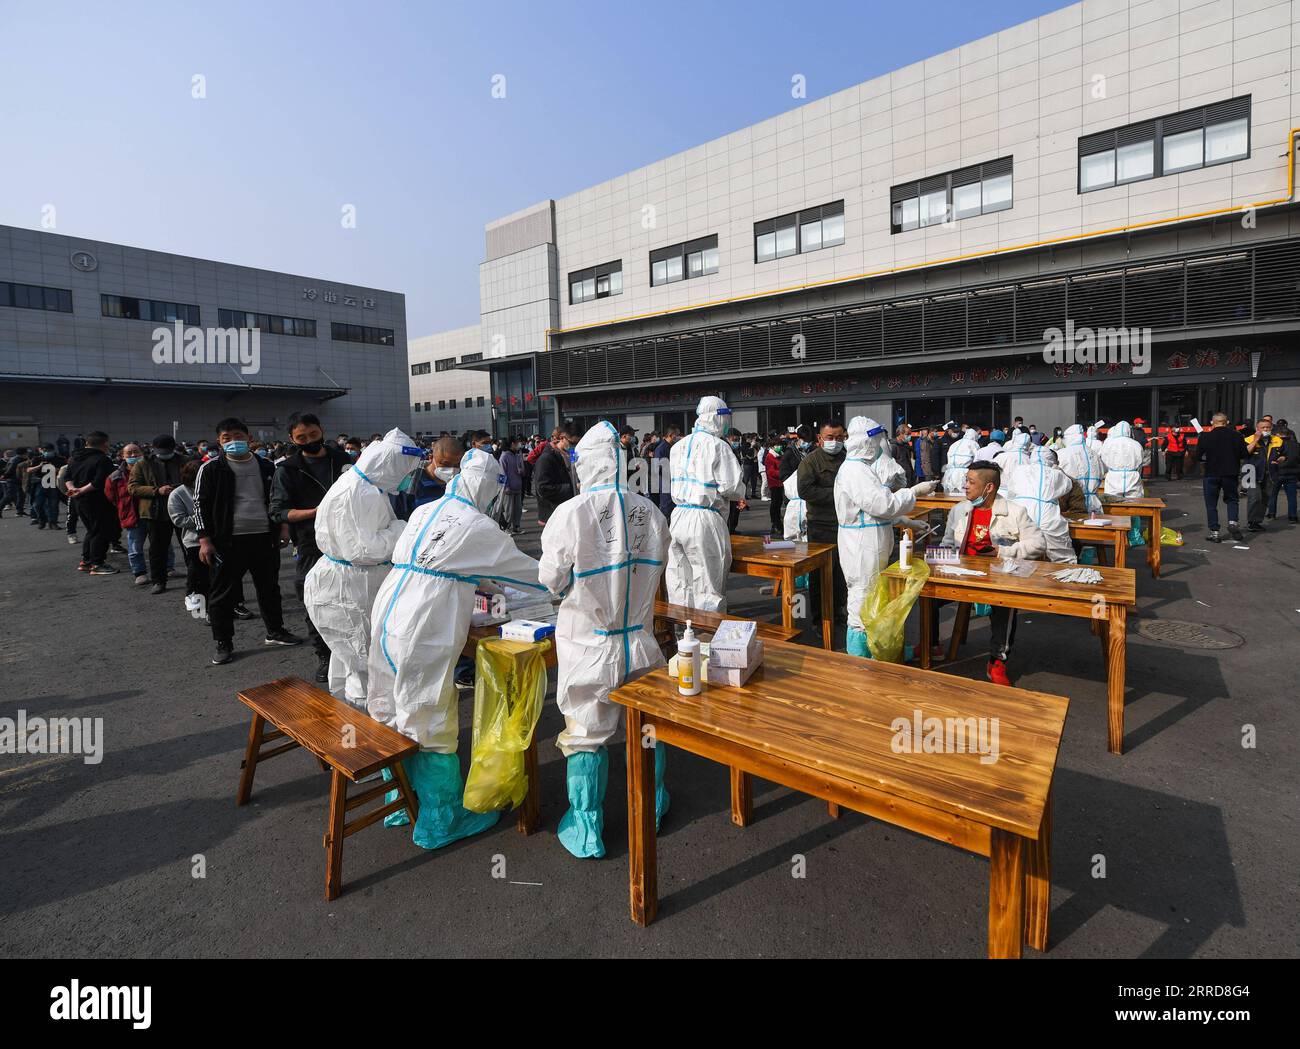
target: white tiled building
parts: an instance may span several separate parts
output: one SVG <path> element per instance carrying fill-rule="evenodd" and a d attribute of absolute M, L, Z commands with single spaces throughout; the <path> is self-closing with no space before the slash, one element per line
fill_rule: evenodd
<path fill-rule="evenodd" d="M 490 429 L 492 416 L 488 399 L 490 384 L 485 373 L 456 368 L 459 362 L 480 352 L 479 325 L 466 327 L 410 340 L 408 344 L 411 414 L 410 433 L 414 435 L 435 436 L 443 431 L 458 435 L 468 429 Z"/>
<path fill-rule="evenodd" d="M 1087 0 L 813 102 L 564 198 L 548 201 L 490 224 L 481 276 L 481 343 L 487 356 L 537 353 L 536 394 L 554 396 L 559 416 L 634 418 L 644 425 L 683 417 L 702 391 L 722 390 L 747 430 L 859 411 L 931 424 L 959 414 L 1003 421 L 1018 413 L 1050 426 L 1103 415 L 1180 420 L 1222 405 L 1238 416 L 1248 409 L 1253 352 L 1264 410 L 1300 413 L 1300 367 L 1293 337 L 1300 323 L 1291 128 L 1300 124 L 1293 27 L 1300 24 L 1300 4 L 1289 0 Z M 1150 372 L 1053 369 L 1042 360 L 1044 331 L 1067 324 L 1151 328 L 1155 360 Z"/>

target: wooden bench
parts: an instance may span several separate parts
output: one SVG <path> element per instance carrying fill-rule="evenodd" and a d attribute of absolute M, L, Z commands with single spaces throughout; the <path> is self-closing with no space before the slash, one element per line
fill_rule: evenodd
<path fill-rule="evenodd" d="M 238 699 L 253 711 L 236 799 L 237 806 L 248 804 L 257 764 L 302 746 L 316 756 L 323 770 L 332 773 L 329 818 L 324 840 L 326 855 L 325 899 L 332 900 L 340 895 L 342 880 L 342 848 L 346 837 L 404 808 L 413 822 L 418 813 L 418 801 L 400 761 L 419 750 L 417 743 L 346 703 L 299 678 L 287 677 L 238 693 Z M 347 782 L 355 783 L 387 768 L 394 777 L 348 798 Z M 345 814 L 395 789 L 400 797 L 345 823 Z M 267 751 L 265 745 L 284 739 Z M 263 731 L 269 722 L 273 731 Z"/>
<path fill-rule="evenodd" d="M 723 620 L 748 621 L 746 617 L 722 613 L 710 612 L 694 609 L 657 599 L 654 604 L 655 632 L 656 640 L 666 643 L 673 624 L 684 624 L 690 619 L 695 631 L 715 632 Z M 796 640 L 801 634 L 801 629 L 763 621 L 757 621 L 756 633 L 761 639 L 791 642 Z M 675 647 L 676 641 L 675 635 L 670 641 Z"/>

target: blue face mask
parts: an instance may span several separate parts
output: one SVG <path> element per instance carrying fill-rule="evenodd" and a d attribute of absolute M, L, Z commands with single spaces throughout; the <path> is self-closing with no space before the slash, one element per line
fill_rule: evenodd
<path fill-rule="evenodd" d="M 51 459 L 55 458 L 56 453 L 52 451 L 47 451 L 42 453 L 44 459 Z"/>
<path fill-rule="evenodd" d="M 222 445 L 224 451 L 229 455 L 241 456 L 247 454 L 249 450 L 249 442 L 236 440 L 227 442 Z"/>
<path fill-rule="evenodd" d="M 137 456 L 138 457 L 126 457 L 124 461 L 129 465 L 133 465 L 141 461 L 141 457 Z"/>
<path fill-rule="evenodd" d="M 359 455 L 360 454 L 358 450 L 348 450 L 347 453 L 350 459 L 354 461 L 358 459 Z"/>
<path fill-rule="evenodd" d="M 170 460 L 176 455 L 175 450 L 171 451 L 158 451 L 155 453 L 157 458 L 164 460 Z"/>

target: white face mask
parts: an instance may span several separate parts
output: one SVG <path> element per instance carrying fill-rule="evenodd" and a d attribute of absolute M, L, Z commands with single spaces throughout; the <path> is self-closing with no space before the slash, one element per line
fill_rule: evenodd
<path fill-rule="evenodd" d="M 459 472 L 457 467 L 437 467 L 435 470 L 435 476 L 445 484 L 450 482 L 455 475 Z"/>
<path fill-rule="evenodd" d="M 842 447 L 842 442 L 835 440 L 829 440 L 824 442 L 822 446 L 826 453 L 832 455 L 838 454 Z"/>

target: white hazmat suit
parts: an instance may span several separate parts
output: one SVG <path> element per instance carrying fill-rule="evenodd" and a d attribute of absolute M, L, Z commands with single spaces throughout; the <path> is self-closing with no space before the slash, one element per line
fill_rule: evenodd
<path fill-rule="evenodd" d="M 1121 421 L 1112 426 L 1100 449 L 1100 459 L 1105 470 L 1103 493 L 1114 499 L 1142 498 L 1143 490 L 1141 477 L 1142 453 L 1141 445 L 1130 436 L 1132 431 L 1129 423 Z"/>
<path fill-rule="evenodd" d="M 732 559 L 727 517 L 729 502 L 744 499 L 745 489 L 740 461 L 722 437 L 729 431 L 731 411 L 720 398 L 709 396 L 698 402 L 696 426 L 688 437 L 673 444 L 670 457 L 672 499 L 675 504 L 670 524 L 671 541 L 666 572 L 666 591 L 670 602 L 707 611 L 726 611 L 726 583 Z"/>
<path fill-rule="evenodd" d="M 330 649 L 329 688 L 333 695 L 365 711 L 367 703 L 368 655 L 371 632 L 371 611 L 376 595 L 388 572 L 393 550 L 407 523 L 395 516 L 389 496 L 424 455 L 405 432 L 394 428 L 381 440 L 367 446 L 352 469 L 345 471 L 320 502 L 314 519 L 315 539 L 322 555 L 305 578 L 304 603 L 311 620 Z"/>
<path fill-rule="evenodd" d="M 783 484 L 783 489 L 787 497 L 787 503 L 783 519 L 783 536 L 785 540 L 802 542 L 807 540 L 807 527 L 806 502 L 798 496 L 797 471 L 792 473 Z"/>
<path fill-rule="evenodd" d="M 369 715 L 418 742 L 422 750 L 405 763 L 420 804 L 412 841 L 425 848 L 435 848 L 490 827 L 500 813 L 475 814 L 464 810 L 457 752 L 458 720 L 455 668 L 468 635 L 476 586 L 486 580 L 542 591 L 537 561 L 519 551 L 511 537 L 489 515 L 506 484 L 496 461 L 488 451 L 473 449 L 465 454 L 442 499 L 416 509 L 395 547 L 392 568 L 378 592 L 372 611 L 372 641 L 369 654 Z"/>
<path fill-rule="evenodd" d="M 943 476 L 943 489 L 946 494 L 964 496 L 967 469 L 979 454 L 980 450 L 977 436 L 974 431 L 968 428 L 963 433 L 961 437 L 949 447 L 946 466 Z"/>
<path fill-rule="evenodd" d="M 1077 561 L 1069 531 L 1069 523 L 1061 513 L 1059 500 L 1069 494 L 1073 486 L 1073 480 L 1056 465 L 1055 453 L 1041 446 L 1031 445 L 1028 460 L 1011 468 L 1003 478 L 1002 494 L 1022 506 L 1046 539 L 1048 557 L 1052 562 L 1073 563 Z"/>
<path fill-rule="evenodd" d="M 915 510 L 916 495 L 931 492 L 939 482 L 922 482 L 910 489 L 892 493 L 877 471 L 876 465 L 885 452 L 889 432 L 872 419 L 859 416 L 849 421 L 845 460 L 835 477 L 834 496 L 838 524 L 837 541 L 839 558 L 847 588 L 848 632 L 845 646 L 850 654 L 869 656 L 865 631 L 861 618 L 861 608 L 883 568 L 888 565 L 894 546 L 893 522 Z"/>
<path fill-rule="evenodd" d="M 1023 431 L 1019 431 L 1012 436 L 1001 452 L 994 456 L 992 460 L 1005 475 L 1014 467 L 1028 461 L 1031 445 L 1029 435 Z"/>
<path fill-rule="evenodd" d="M 566 720 L 557 744 L 568 760 L 566 776 L 570 806 L 559 826 L 559 839 L 574 856 L 603 856 L 603 800 L 608 771 L 607 743 L 620 728 L 621 707 L 609 701 L 609 693 L 632 676 L 665 663 L 653 632 L 654 603 L 669 548 L 669 529 L 655 503 L 627 489 L 627 455 L 612 424 L 602 421 L 587 432 L 577 446 L 575 466 L 581 493 L 561 504 L 548 520 L 542 538 L 540 581 L 556 594 L 564 594 L 556 628 L 558 674 L 556 701 Z M 664 761 L 659 743 L 656 755 L 656 820 L 667 809 L 667 794 L 662 787 Z"/>
<path fill-rule="evenodd" d="M 1065 446 L 1058 454 L 1058 464 L 1065 473 L 1080 484 L 1084 494 L 1087 510 L 1091 513 L 1101 512 L 1102 506 L 1098 493 L 1103 478 L 1103 467 L 1097 451 L 1087 443 L 1084 428 L 1076 423 L 1064 431 Z"/>

